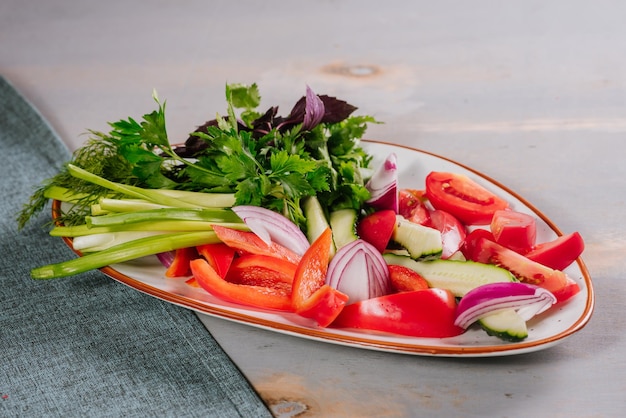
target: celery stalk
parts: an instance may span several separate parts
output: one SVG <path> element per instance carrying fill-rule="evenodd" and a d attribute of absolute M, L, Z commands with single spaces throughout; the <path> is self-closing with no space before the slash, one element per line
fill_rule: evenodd
<path fill-rule="evenodd" d="M 143 238 L 130 242 L 118 245 L 102 251 L 85 255 L 71 260 L 39 267 L 31 270 L 31 277 L 35 279 L 50 279 L 64 277 L 77 274 L 115 264 L 162 252 L 171 251 L 182 248 L 220 242 L 215 233 L 211 231 L 203 231 L 201 232 L 178 233 L 161 235 Z"/>

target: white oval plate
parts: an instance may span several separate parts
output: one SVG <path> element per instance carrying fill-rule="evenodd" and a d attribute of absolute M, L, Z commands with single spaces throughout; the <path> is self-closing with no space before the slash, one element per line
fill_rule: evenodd
<path fill-rule="evenodd" d="M 110 277 L 139 291 L 177 305 L 205 314 L 277 332 L 320 341 L 360 348 L 425 356 L 457 356 L 470 357 L 501 356 L 532 352 L 554 346 L 584 327 L 590 319 L 595 304 L 591 278 L 581 258 L 565 271 L 579 284 L 582 291 L 565 304 L 556 307 L 529 321 L 529 337 L 522 342 L 514 343 L 505 342 L 490 336 L 480 329 L 471 328 L 463 335 L 451 338 L 419 338 L 350 331 L 317 327 L 309 321 L 294 314 L 287 314 L 250 308 L 222 301 L 203 290 L 185 284 L 186 278 L 171 279 L 164 276 L 165 269 L 154 256 L 106 267 L 101 270 Z M 470 168 L 446 158 L 416 149 L 381 142 L 367 141 L 362 144 L 374 158 L 374 167 L 393 151 L 398 155 L 399 185 L 403 188 L 423 189 L 425 176 L 432 171 L 448 171 L 466 174 L 483 186 L 507 200 L 513 209 L 533 215 L 537 220 L 537 242 L 552 240 L 561 234 L 557 227 L 544 215 L 521 197 L 501 184 Z"/>

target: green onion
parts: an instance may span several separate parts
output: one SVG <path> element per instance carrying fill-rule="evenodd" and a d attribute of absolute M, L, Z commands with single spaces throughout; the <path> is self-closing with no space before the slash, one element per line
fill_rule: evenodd
<path fill-rule="evenodd" d="M 91 227 L 98 226 L 126 225 L 145 222 L 166 221 L 191 221 L 212 223 L 221 222 L 242 222 L 240 218 L 233 212 L 227 209 L 202 209 L 180 208 L 159 208 L 157 209 L 143 210 L 131 212 L 117 213 L 99 216 L 89 216 L 85 217 L 86 224 Z"/>
<path fill-rule="evenodd" d="M 178 233 L 161 235 L 143 238 L 115 246 L 109 249 L 85 255 L 71 260 L 39 267 L 31 270 L 31 277 L 35 279 L 50 279 L 64 277 L 85 272 L 94 269 L 98 269 L 106 266 L 131 260 L 150 255 L 182 248 L 220 242 L 215 233 L 211 231 L 204 231 L 200 232 Z"/>

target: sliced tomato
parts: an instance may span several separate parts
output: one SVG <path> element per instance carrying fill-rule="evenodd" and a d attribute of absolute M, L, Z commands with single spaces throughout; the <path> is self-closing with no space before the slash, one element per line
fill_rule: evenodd
<path fill-rule="evenodd" d="M 573 263 L 583 252 L 585 247 L 582 236 L 577 232 L 569 234 L 559 237 L 552 241 L 543 243 L 537 245 L 529 252 L 525 254 L 527 258 L 554 269 L 559 270 L 563 270 Z"/>
<path fill-rule="evenodd" d="M 269 245 L 254 233 L 247 231 L 243 231 L 218 225 L 212 225 L 213 229 L 220 241 L 237 250 L 247 253 L 268 255 L 278 257 L 295 263 L 299 263 L 300 257 L 296 253 L 283 246 L 273 242 Z"/>
<path fill-rule="evenodd" d="M 477 243 L 473 260 L 484 263 L 497 265 L 510 271 L 516 278 L 522 282 L 539 286 L 549 290 L 557 299 L 557 303 L 563 302 L 578 293 L 580 289 L 576 282 L 567 276 L 564 272 L 550 268 L 531 260 L 524 256 L 497 243 L 487 239 L 481 238 Z"/>
<path fill-rule="evenodd" d="M 423 225 L 429 225 L 430 221 L 430 213 L 425 203 L 426 199 L 424 191 L 411 189 L 401 189 L 398 193 L 399 209 L 398 213 L 408 220 Z"/>
<path fill-rule="evenodd" d="M 536 223 L 535 218 L 531 215 L 511 210 L 496 210 L 491 221 L 490 228 L 496 242 L 519 253 L 524 254 L 531 250 L 536 241 Z"/>
<path fill-rule="evenodd" d="M 368 299 L 345 306 L 339 315 L 330 326 L 334 328 L 353 328 L 418 337 L 446 338 L 462 334 L 465 330 L 454 325 L 456 313 L 456 301 L 454 295 L 448 290 L 432 288 L 428 289 L 396 293 L 375 298 Z"/>
<path fill-rule="evenodd" d="M 449 213 L 438 209 L 431 212 L 430 216 L 431 220 L 431 226 L 439 230 L 442 238 L 442 253 L 441 258 L 446 259 L 459 251 L 465 239 L 467 234 L 465 226 L 455 217 Z"/>
<path fill-rule="evenodd" d="M 399 265 L 388 265 L 390 282 L 392 289 L 396 292 L 400 292 L 420 290 L 429 288 L 428 282 L 417 272 L 407 267 Z"/>
<path fill-rule="evenodd" d="M 283 311 L 292 311 L 291 294 L 283 288 L 277 288 L 265 286 L 255 286 L 231 283 L 221 278 L 206 260 L 202 258 L 198 258 L 190 263 L 192 273 L 198 284 L 205 290 L 215 296 L 226 301 L 264 309 L 269 309 Z"/>
<path fill-rule="evenodd" d="M 213 244 L 208 244 L 197 246 L 196 248 L 199 254 L 206 259 L 221 277 L 225 277 L 235 256 L 235 249 L 223 243 L 215 243 Z"/>
<path fill-rule="evenodd" d="M 491 221 L 493 215 L 496 210 L 505 209 L 509 206 L 506 201 L 483 187 L 465 175 L 446 172 L 430 172 L 426 178 L 426 196 L 435 209 L 441 209 L 453 215 L 466 225 L 488 225 Z"/>
<path fill-rule="evenodd" d="M 195 248 L 192 247 L 188 248 L 182 248 L 175 250 L 175 254 L 172 262 L 166 270 L 165 275 L 167 277 L 180 277 L 187 276 L 191 274 L 190 267 L 190 261 L 198 257 L 198 254 Z"/>
<path fill-rule="evenodd" d="M 381 210 L 366 216 L 357 224 L 357 234 L 359 237 L 373 246 L 381 253 L 386 249 L 394 230 L 396 223 L 396 213 L 392 210 Z"/>
<path fill-rule="evenodd" d="M 481 238 L 484 238 L 495 242 L 495 239 L 490 231 L 485 229 L 474 229 L 468 234 L 466 236 L 462 244 L 460 249 L 466 259 L 471 260 L 475 259 L 474 253 L 477 247 L 477 244 Z"/>

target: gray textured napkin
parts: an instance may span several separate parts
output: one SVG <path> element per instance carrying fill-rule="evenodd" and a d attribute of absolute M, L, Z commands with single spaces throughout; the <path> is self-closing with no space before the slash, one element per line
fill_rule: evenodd
<path fill-rule="evenodd" d="M 207 331 L 193 312 L 161 301 L 133 290 L 108 278 L 98 271 L 67 278 L 48 281 L 35 281 L 30 278 L 29 271 L 33 267 L 70 258 L 75 255 L 58 239 L 49 237 L 44 226 L 51 218 L 48 210 L 19 233 L 14 218 L 36 186 L 56 172 L 62 162 L 69 158 L 69 152 L 41 116 L 7 81 L 0 77 L 0 395 L 0 416 L 123 416 L 127 417 L 170 416 L 262 417 L 271 415 L 249 383 Z"/>

